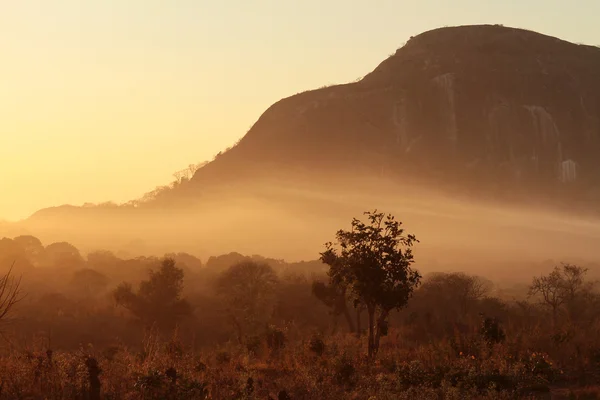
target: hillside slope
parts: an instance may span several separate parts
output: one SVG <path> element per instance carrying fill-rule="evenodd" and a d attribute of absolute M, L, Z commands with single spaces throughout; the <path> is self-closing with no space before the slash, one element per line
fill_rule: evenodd
<path fill-rule="evenodd" d="M 198 170 L 190 180 L 161 192 L 150 201 L 123 206 L 59 207 L 40 211 L 18 226 L 47 242 L 68 240 L 83 249 L 128 247 L 134 241 L 155 252 L 180 251 L 208 255 L 233 251 L 294 259 L 313 259 L 336 231 L 365 210 L 377 208 L 396 214 L 421 241 L 419 259 L 440 260 L 449 268 L 464 267 L 467 260 L 477 267 L 501 260 L 517 261 L 550 258 L 567 261 L 576 257 L 600 260 L 596 245 L 600 236 L 598 219 L 573 218 L 574 209 L 598 211 L 600 192 L 600 48 L 578 45 L 529 31 L 495 26 L 467 26 L 439 29 L 418 35 L 358 82 L 304 92 L 279 101 L 266 110 L 239 144 Z M 546 211 L 539 203 L 562 204 L 567 214 Z"/>
<path fill-rule="evenodd" d="M 304 92 L 277 102 L 264 113 L 237 146 L 197 172 L 192 181 L 200 187 L 212 182 L 227 182 L 288 171 L 304 173 L 334 171 L 430 179 L 456 186 L 484 187 L 505 184 L 512 189 L 523 187 L 533 190 L 552 188 L 561 183 L 570 183 L 569 189 L 586 196 L 595 191 L 600 179 L 600 49 L 592 46 L 578 45 L 533 32 L 499 26 L 464 26 L 433 30 L 412 38 L 400 49 L 359 82 Z"/>

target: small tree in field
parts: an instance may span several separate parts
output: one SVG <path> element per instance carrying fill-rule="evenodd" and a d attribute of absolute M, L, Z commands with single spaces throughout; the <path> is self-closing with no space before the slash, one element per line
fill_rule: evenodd
<path fill-rule="evenodd" d="M 414 261 L 411 248 L 416 239 L 412 234 L 405 235 L 400 222 L 390 215 L 374 211 L 365 213 L 368 219 L 366 223 L 353 218 L 351 231 L 340 230 L 336 234 L 336 243 L 327 243 L 325 252 L 321 253 L 321 261 L 330 266 L 328 274 L 332 285 L 338 287 L 347 287 L 355 305 L 365 304 L 368 315 L 368 356 L 374 358 L 379 348 L 380 336 L 387 334 L 387 319 L 391 310 L 405 307 L 414 289 L 420 282 L 421 275 L 410 267 Z"/>
<path fill-rule="evenodd" d="M 182 269 L 177 268 L 173 259 L 165 258 L 158 271 L 150 271 L 148 280 L 142 281 L 138 290 L 134 292 L 131 284 L 123 283 L 116 288 L 113 295 L 117 303 L 130 311 L 144 323 L 148 325 L 156 323 L 160 328 L 173 328 L 180 319 L 191 314 L 192 310 L 190 304 L 182 297 L 184 273 Z"/>
<path fill-rule="evenodd" d="M 586 275 L 589 269 L 566 263 L 560 267 L 556 265 L 551 273 L 545 276 L 534 277 L 531 285 L 529 289 L 529 296 L 539 296 L 540 302 L 551 310 L 553 327 L 556 327 L 559 313 L 561 308 L 565 307 L 571 319 L 576 315 L 576 302 L 586 295 L 592 292 L 593 286 L 593 282 L 586 281 Z"/>
<path fill-rule="evenodd" d="M 227 313 L 237 331 L 238 341 L 243 342 L 245 335 L 249 333 L 255 334 L 259 329 L 267 324 L 272 315 L 275 299 L 275 292 L 279 281 L 276 273 L 269 264 L 250 261 L 243 261 L 233 265 L 219 276 L 217 286 Z"/>

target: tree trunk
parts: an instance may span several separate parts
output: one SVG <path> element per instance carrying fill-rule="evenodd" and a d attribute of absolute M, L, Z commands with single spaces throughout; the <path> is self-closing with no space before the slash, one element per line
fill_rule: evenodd
<path fill-rule="evenodd" d="M 378 319 L 377 320 L 377 328 L 375 340 L 374 345 L 374 355 L 376 355 L 378 351 L 380 342 L 381 335 L 389 313 L 389 310 L 382 310 L 380 315 Z"/>
<path fill-rule="evenodd" d="M 362 310 L 359 308 L 357 308 L 356 311 L 356 329 L 357 337 L 360 338 L 361 336 L 362 331 L 361 324 L 361 316 Z"/>
<path fill-rule="evenodd" d="M 337 303 L 335 307 L 337 311 L 343 314 L 347 322 L 350 333 L 354 333 L 355 329 L 353 321 L 348 309 L 346 301 L 346 289 L 343 289 L 342 293 L 337 297 L 336 301 Z"/>
<path fill-rule="evenodd" d="M 337 315 L 333 315 L 333 320 L 332 335 L 333 335 L 337 332 L 338 324 L 338 317 Z"/>
<path fill-rule="evenodd" d="M 243 344 L 243 332 L 241 324 L 239 322 L 235 316 L 231 315 L 231 318 L 232 322 L 236 329 L 237 336 L 238 342 L 240 345 Z"/>
<path fill-rule="evenodd" d="M 375 307 L 370 305 L 367 306 L 368 314 L 369 325 L 368 328 L 368 356 L 370 359 L 374 357 L 374 335 L 375 313 Z"/>
<path fill-rule="evenodd" d="M 344 305 L 343 311 L 344 317 L 345 317 L 348 324 L 349 329 L 350 333 L 354 333 L 355 331 L 354 323 L 346 305 Z"/>

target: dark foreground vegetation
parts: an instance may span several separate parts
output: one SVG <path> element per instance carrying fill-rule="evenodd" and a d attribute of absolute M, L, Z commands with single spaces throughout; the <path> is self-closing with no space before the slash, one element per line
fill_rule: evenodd
<path fill-rule="evenodd" d="M 144 257 L 124 259 L 104 250 L 83 255 L 67 242 L 44 245 L 32 235 L 0 240 L 0 263 L 6 274 L 0 282 L 0 325 L 2 329 L 2 353 L 0 357 L 0 399 L 425 399 L 600 398 L 600 293 L 585 266 L 561 264 L 519 287 L 502 288 L 483 278 L 458 272 L 421 275 L 413 265 L 412 247 L 417 241 L 393 217 L 374 212 L 352 222 L 350 231 L 340 230 L 315 262 L 292 263 L 255 256 L 248 257 L 235 253 L 211 258 L 205 263 L 190 254 L 167 254 L 164 258 Z"/>

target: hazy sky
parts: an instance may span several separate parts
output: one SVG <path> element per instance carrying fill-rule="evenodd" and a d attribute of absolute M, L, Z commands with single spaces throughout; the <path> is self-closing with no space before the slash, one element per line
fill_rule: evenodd
<path fill-rule="evenodd" d="M 0 0 L 0 218 L 15 219 L 25 217 L 39 208 L 67 203 L 127 201 L 171 180 L 172 172 L 209 158 L 241 137 L 269 105 L 287 95 L 328 84 L 349 82 L 369 72 L 411 36 L 440 26 L 487 23 L 496 23 L 535 30 L 576 42 L 600 45 L 599 0 L 444 0 L 363 0 L 169 0 Z"/>

